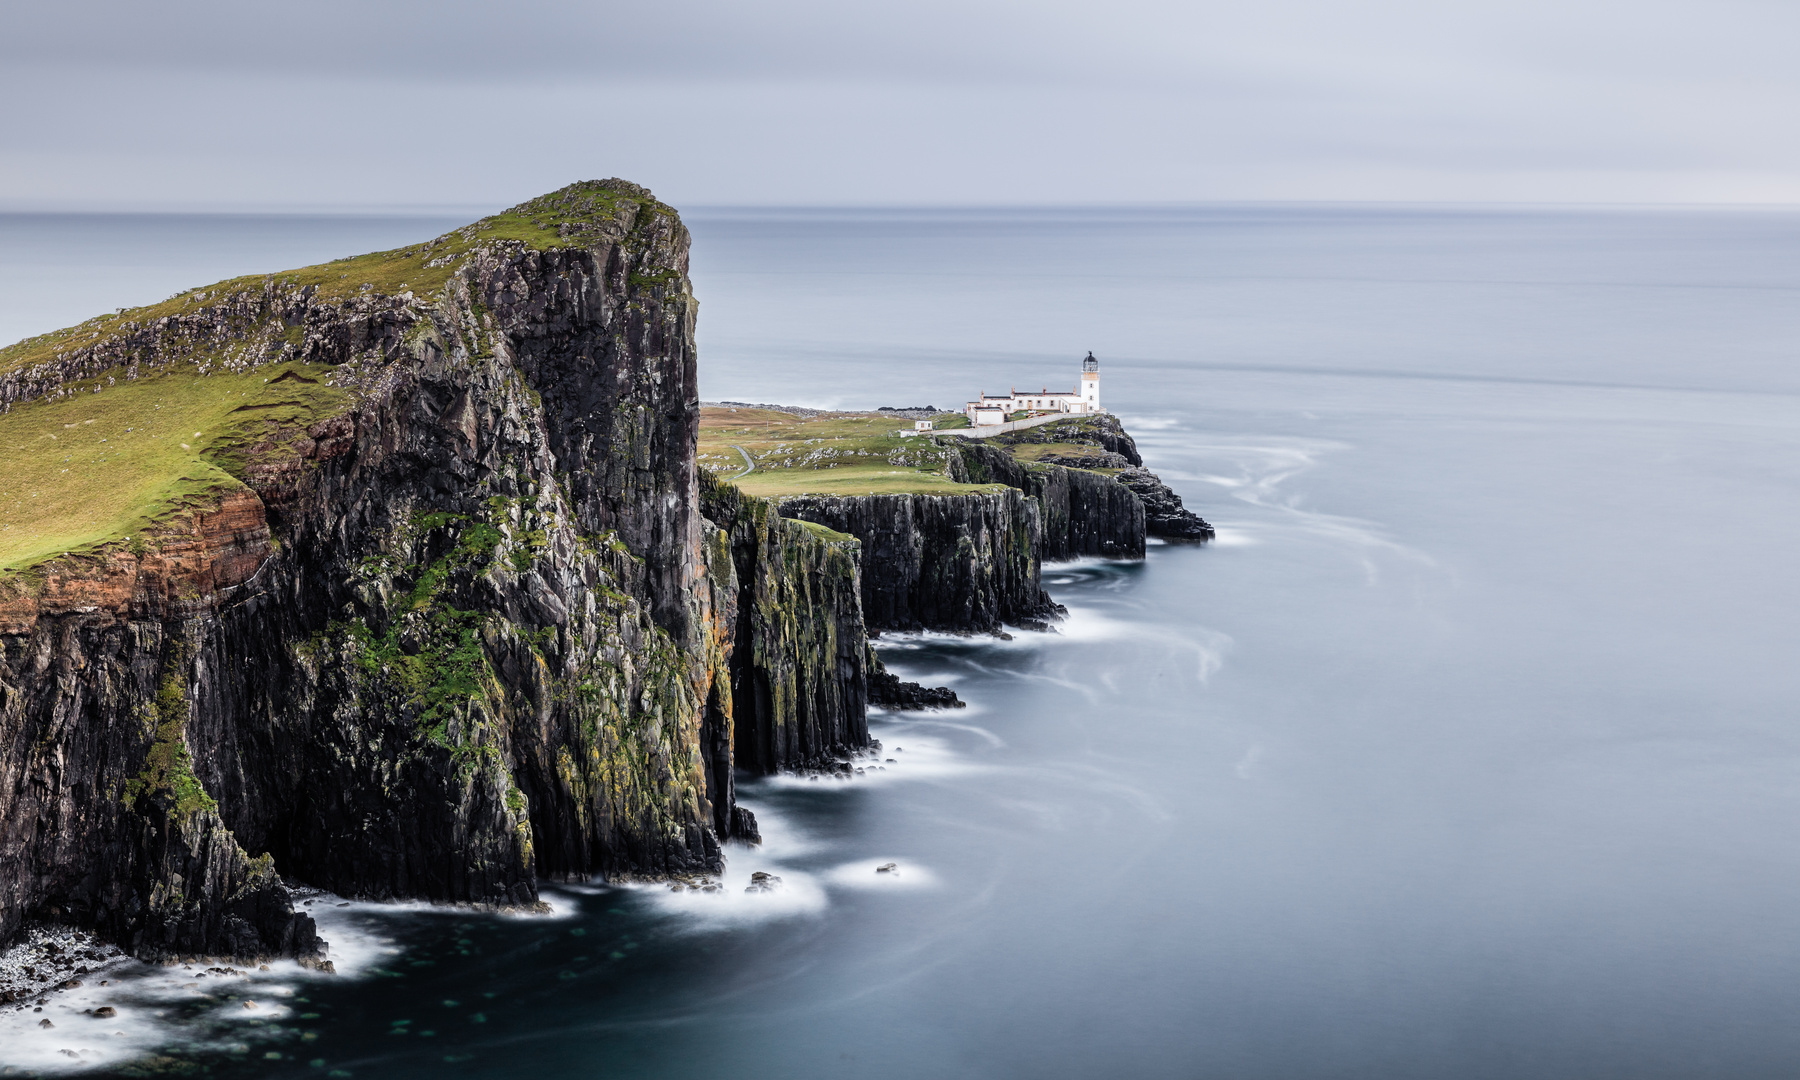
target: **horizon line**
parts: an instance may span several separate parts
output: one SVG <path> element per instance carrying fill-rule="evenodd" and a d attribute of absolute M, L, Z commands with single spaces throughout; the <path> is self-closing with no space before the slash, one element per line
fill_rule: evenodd
<path fill-rule="evenodd" d="M 1215 208 L 1347 209 L 1403 209 L 1533 211 L 1689 211 L 1756 212 L 1800 210 L 1800 202 L 1539 200 L 1218 198 L 1185 200 L 967 202 L 697 202 L 674 206 L 679 213 L 930 213 L 1179 211 Z M 466 217 L 473 221 L 504 210 L 519 203 L 450 202 L 440 203 L 219 203 L 121 202 L 63 203 L 0 199 L 0 216 L 367 217 Z"/>

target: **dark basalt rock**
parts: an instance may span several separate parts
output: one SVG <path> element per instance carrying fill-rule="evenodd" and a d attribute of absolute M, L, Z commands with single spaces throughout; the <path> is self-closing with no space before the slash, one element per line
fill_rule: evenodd
<path fill-rule="evenodd" d="M 319 957 L 312 919 L 293 910 L 283 877 L 357 897 L 403 897 L 535 909 L 540 878 L 653 877 L 718 869 L 720 833 L 747 826 L 729 791 L 733 587 L 711 575 L 693 458 L 698 418 L 687 232 L 667 209 L 624 203 L 569 245 L 541 251 L 508 239 L 475 247 L 440 293 L 332 301 L 275 283 L 237 304 L 215 331 L 281 319 L 298 328 L 276 358 L 328 364 L 352 403 L 293 442 L 291 460 L 266 455 L 245 466 L 245 487 L 163 531 L 148 550 L 61 561 L 0 591 L 0 944 L 32 919 L 91 927 L 140 956 Z M 119 378 L 168 366 L 158 350 L 193 337 L 171 321 L 69 363 L 76 376 L 105 361 L 126 365 Z M 10 385 L 12 395 L 55 395 L 61 368 Z"/>
<path fill-rule="evenodd" d="M 1042 463 L 1022 464 L 1001 446 L 950 437 L 941 441 L 953 453 L 950 474 L 961 482 L 1004 484 L 1032 497 L 1041 512 L 1037 553 L 1042 561 L 1063 561 L 1086 556 L 1135 559 L 1144 557 L 1145 513 L 1131 492 L 1104 474 Z M 1016 623 L 1033 629 L 1029 616 Z"/>
<path fill-rule="evenodd" d="M 1152 535 L 1175 540 L 1202 542 L 1214 539 L 1215 533 L 1211 525 L 1183 507 L 1182 500 L 1154 474 L 1143 468 L 1132 468 L 1121 471 L 1117 476 L 1118 481 L 1136 494 L 1143 504 L 1147 531 Z"/>
<path fill-rule="evenodd" d="M 779 501 L 780 515 L 816 523 L 861 540 L 863 618 L 873 630 L 943 630 L 957 632 L 999 632 L 1003 623 L 1040 625 L 1063 614 L 1040 586 L 1040 554 L 1043 534 L 1039 503 L 1016 490 L 989 494 L 943 495 L 795 496 Z"/>
<path fill-rule="evenodd" d="M 735 804 L 734 771 L 823 770 L 846 777 L 870 742 L 865 706 L 956 707 L 955 694 L 900 681 L 873 660 L 865 628 L 999 633 L 1003 623 L 1042 628 L 1063 612 L 1040 587 L 1040 561 L 1087 555 L 1142 557 L 1146 522 L 1197 522 L 1165 488 L 1139 490 L 1082 468 L 1018 464 L 998 446 L 961 445 L 952 468 L 1003 488 L 978 494 L 750 499 L 696 469 L 698 398 L 686 228 L 638 186 L 610 181 L 575 186 L 519 209 L 542 218 L 574 204 L 602 209 L 541 248 L 512 238 L 475 241 L 434 294 L 329 296 L 274 278 L 125 331 L 0 381 L 0 407 L 83 391 L 72 380 L 187 372 L 201 344 L 234 372 L 289 359 L 324 366 L 346 405 L 233 461 L 243 484 L 185 512 L 137 545 L 56 561 L 0 584 L 0 946 L 34 922 L 84 927 L 146 959 L 204 956 L 247 962 L 284 955 L 330 970 L 312 919 L 293 905 L 290 881 L 364 899 L 408 898 L 537 911 L 539 880 L 689 878 L 721 869 L 721 839 L 760 840 L 754 816 Z M 1087 434 L 1097 453 L 1139 463 L 1131 438 L 1106 417 Z"/>
<path fill-rule="evenodd" d="M 869 705 L 898 710 L 913 710 L 957 708 L 966 706 L 949 687 L 929 688 L 914 682 L 904 681 L 888 671 L 878 658 L 871 655 L 868 695 Z"/>
<path fill-rule="evenodd" d="M 736 590 L 729 604 L 736 612 L 730 657 L 733 742 L 731 757 L 737 766 L 757 773 L 810 768 L 860 750 L 869 743 L 866 715 L 868 651 L 861 607 L 860 544 L 849 536 L 831 536 L 784 517 L 770 500 L 749 497 L 702 470 L 701 512 L 719 531 L 714 541 L 712 577 Z M 721 835 L 738 835 L 722 828 Z"/>
<path fill-rule="evenodd" d="M 732 825 L 728 835 L 734 838 L 752 844 L 760 844 L 762 840 L 755 818 L 751 811 L 741 806 L 733 806 L 732 811 Z"/>
<path fill-rule="evenodd" d="M 998 445 L 1069 444 L 1093 446 L 1094 452 L 1081 454 L 1051 453 L 1039 458 L 1040 464 L 1078 469 L 1118 470 L 1112 479 L 1136 495 L 1143 507 L 1143 531 L 1149 535 L 1172 540 L 1203 542 L 1214 538 L 1214 531 L 1208 523 L 1183 507 L 1181 499 L 1153 473 L 1145 469 L 1134 441 L 1114 416 L 1103 414 L 1078 420 L 1062 421 L 1002 435 L 991 441 Z M 1100 550 L 1073 554 L 1107 554 Z M 997 482 L 1014 483 L 1010 480 L 996 476 Z"/>

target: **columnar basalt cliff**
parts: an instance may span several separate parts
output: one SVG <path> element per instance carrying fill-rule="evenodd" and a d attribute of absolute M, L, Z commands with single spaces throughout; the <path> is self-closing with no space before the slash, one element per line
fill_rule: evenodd
<path fill-rule="evenodd" d="M 1042 519 L 1038 551 L 1043 561 L 1064 561 L 1078 557 L 1143 558 L 1145 545 L 1145 507 L 1129 488 L 1100 473 L 1054 464 L 1024 465 L 999 446 L 957 441 L 950 474 L 961 482 L 1006 484 L 1036 499 Z"/>
<path fill-rule="evenodd" d="M 760 773 L 824 766 L 869 744 L 866 714 L 870 659 L 861 606 L 860 544 L 853 537 L 783 517 L 769 501 L 750 497 L 702 473 L 702 506 L 705 517 L 719 528 L 731 562 L 726 570 L 738 584 L 732 672 L 736 759 L 739 766 Z"/>
<path fill-rule="evenodd" d="M 1182 505 L 1182 500 L 1155 474 L 1146 469 L 1134 440 L 1114 416 L 1104 414 L 1077 420 L 1059 422 L 1008 433 L 992 441 L 995 446 L 1028 446 L 1032 444 L 1063 444 L 1074 448 L 1037 457 L 1039 466 L 1108 471 L 1115 482 L 1136 496 L 1142 507 L 1143 533 L 1171 540 L 1203 542 L 1215 538 L 1212 526 Z M 1069 554 L 1114 554 L 1107 547 L 1120 539 L 1103 534 L 1086 538 L 1072 538 Z M 1000 479 L 1014 487 L 1022 484 L 1014 479 Z M 1082 514 L 1078 508 L 1069 520 L 1081 520 Z M 971 463 L 969 471 L 979 473 L 983 467 Z M 975 456 L 964 450 L 965 461 Z M 1045 558 L 1069 557 L 1047 554 Z M 1090 519 L 1110 522 L 1112 518 Z M 1027 487 L 1036 481 L 1025 480 Z"/>
<path fill-rule="evenodd" d="M 114 439 L 169 465 L 99 532 L 31 549 L 0 536 L 0 946 L 35 919 L 90 927 L 139 955 L 325 956 L 312 922 L 287 899 L 291 881 L 353 895 L 532 909 L 540 880 L 661 878 L 718 870 L 725 840 L 756 840 L 756 821 L 734 801 L 734 771 L 830 768 L 870 744 L 865 707 L 954 707 L 955 694 L 900 682 L 875 657 L 865 629 L 998 631 L 1004 623 L 1041 627 L 1061 612 L 1039 585 L 1042 559 L 1143 556 L 1148 501 L 1105 473 L 1137 452 L 1116 424 L 1094 436 L 1105 465 L 1021 463 L 996 446 L 942 444 L 954 478 L 992 486 L 953 494 L 754 499 L 696 469 L 698 402 L 687 233 L 676 214 L 640 187 L 616 180 L 577 184 L 421 245 L 276 275 L 231 281 L 0 350 L 0 424 L 41 433 L 20 444 L 50 485 L 81 469 L 104 486 Z M 92 429 L 68 411 L 113 403 L 130 424 Z M 75 463 L 72 431 L 90 431 L 97 458 Z"/>
<path fill-rule="evenodd" d="M 687 231 L 641 187 L 612 182 L 576 186 L 416 249 L 178 298 L 173 312 L 45 342 L 4 383 L 14 411 L 136 380 L 262 369 L 337 389 L 297 431 L 274 425 L 211 454 L 236 480 L 145 536 L 12 574 L 0 611 L 0 941 L 34 917 L 94 924 L 141 953 L 306 954 L 315 950 L 310 921 L 290 910 L 275 873 L 352 895 L 531 906 L 539 878 L 659 876 L 718 867 L 720 835 L 749 828 L 716 782 L 719 748 L 730 761 L 734 586 L 709 574 L 693 458 L 696 391 Z"/>
<path fill-rule="evenodd" d="M 958 483 L 1005 486 L 1013 492 L 946 495 L 797 496 L 782 500 L 780 512 L 856 536 L 863 544 L 863 608 L 871 630 L 997 632 L 1004 623 L 1040 629 L 1063 613 L 1040 587 L 1041 562 L 1089 557 L 1142 559 L 1147 534 L 1186 540 L 1210 540 L 1212 527 L 1182 507 L 1179 498 L 1145 469 L 1132 439 L 1113 416 L 1102 415 L 1032 428 L 988 441 L 941 437 L 948 460 L 947 474 Z M 1009 451 L 1012 445 L 1054 444 L 1062 453 L 1024 462 Z"/>
<path fill-rule="evenodd" d="M 780 500 L 780 513 L 854 536 L 863 543 L 863 616 L 871 630 L 944 630 L 960 632 L 1000 632 L 1003 623 L 1039 628 L 1062 612 L 1040 585 L 1042 518 L 1038 503 L 1015 489 L 992 493 L 843 496 L 799 496 Z"/>

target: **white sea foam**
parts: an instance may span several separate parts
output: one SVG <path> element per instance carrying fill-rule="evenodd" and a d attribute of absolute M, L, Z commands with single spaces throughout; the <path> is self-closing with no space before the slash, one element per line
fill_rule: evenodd
<path fill-rule="evenodd" d="M 696 877 L 685 882 L 631 884 L 624 887 L 643 896 L 656 910 L 682 916 L 690 929 L 703 929 L 725 924 L 755 923 L 815 913 L 827 907 L 828 897 L 816 875 L 795 866 L 792 862 L 817 848 L 816 842 L 770 805 L 748 798 L 739 798 L 739 803 L 756 815 L 763 843 L 755 846 L 729 844 L 724 851 L 725 868 L 721 873 Z M 780 879 L 759 888 L 752 875 L 761 872 Z"/>
<path fill-rule="evenodd" d="M 723 923 L 735 924 L 761 922 L 814 914 L 828 907 L 828 896 L 815 876 L 751 851 L 730 853 L 723 873 L 711 875 L 691 888 L 677 884 L 647 883 L 623 886 L 644 896 L 657 910 L 686 917 L 695 930 Z M 770 873 L 781 880 L 764 891 L 751 888 L 753 872 Z"/>
<path fill-rule="evenodd" d="M 927 733 L 940 731 L 978 738 L 992 748 L 1004 747 L 1006 741 L 985 726 L 968 723 L 959 710 L 954 712 L 904 714 L 905 719 L 871 726 L 871 732 L 882 740 L 886 757 L 894 757 L 903 768 L 896 772 L 896 777 L 921 776 L 935 777 L 981 769 L 955 750 L 946 739 Z"/>
<path fill-rule="evenodd" d="M 123 1065 L 178 1039 L 196 1046 L 242 1052 L 278 1037 L 278 1032 L 263 1025 L 294 1015 L 294 998 L 310 980 L 333 978 L 286 961 L 255 967 L 205 963 L 158 965 L 129 961 L 85 976 L 81 987 L 53 993 L 0 1013 L 0 1059 L 9 1071 L 62 1072 Z M 209 1002 L 211 1006 L 177 1024 L 169 1017 L 173 1007 Z M 101 1018 L 93 1013 L 106 1007 L 115 1013 Z"/>
<path fill-rule="evenodd" d="M 1083 570 L 1135 567 L 1139 563 L 1134 559 L 1117 559 L 1094 556 L 1081 556 L 1073 559 L 1042 563 L 1042 572 L 1061 572 Z"/>
<path fill-rule="evenodd" d="M 249 966 L 209 962 L 150 964 L 125 958 L 88 972 L 76 988 L 46 993 L 20 1005 L 0 1006 L 0 1076 L 14 1070 L 49 1073 L 118 1067 L 177 1042 L 194 1048 L 233 1053 L 278 1053 L 291 1033 L 265 1026 L 298 1012 L 294 999 L 321 982 L 363 976 L 403 953 L 388 931 L 395 916 L 471 916 L 472 909 L 450 905 L 348 901 L 330 893 L 310 892 L 297 897 L 296 908 L 313 917 L 336 973 L 308 969 L 291 960 Z M 573 915 L 578 907 L 575 897 L 550 890 L 553 909 Z M 91 1015 L 100 1007 L 116 1010 L 110 1018 Z M 203 1005 L 196 1016 L 190 1006 Z"/>
<path fill-rule="evenodd" d="M 871 858 L 862 858 L 841 864 L 825 872 L 822 877 L 833 886 L 842 888 L 891 890 L 929 888 L 940 884 L 937 876 L 921 864 L 898 857 L 879 856 Z M 882 866 L 893 866 L 892 870 L 882 871 Z"/>
<path fill-rule="evenodd" d="M 832 791 L 849 790 L 861 785 L 938 779 L 975 773 L 985 768 L 952 751 L 942 732 L 974 737 L 996 748 L 1005 744 L 1002 739 L 987 728 L 965 721 L 962 710 L 935 712 L 895 712 L 871 719 L 870 732 L 884 745 L 880 751 L 855 759 L 851 773 L 780 773 L 761 779 L 758 784 L 771 789 Z"/>
<path fill-rule="evenodd" d="M 1243 547 L 1260 545 L 1264 542 L 1242 526 L 1224 526 L 1214 523 L 1215 537 L 1209 544 L 1218 547 Z"/>
<path fill-rule="evenodd" d="M 792 819 L 775 807 L 764 803 L 745 792 L 741 792 L 737 802 L 756 816 L 761 843 L 749 849 L 761 856 L 789 862 L 816 851 L 822 846 L 815 835 L 797 826 Z M 766 778 L 756 782 L 755 789 L 769 786 Z M 731 858 L 737 848 L 727 847 L 727 857 Z"/>
<path fill-rule="evenodd" d="M 0 1059 L 9 1071 L 59 1072 L 121 1065 L 145 1053 L 163 1040 L 148 999 L 138 995 L 139 986 L 154 969 L 133 960 L 86 976 L 80 988 L 52 993 L 0 1011 Z M 101 1018 L 92 1015 L 93 1010 L 105 1007 L 116 1009 L 116 1016 Z M 53 1026 L 45 1029 L 40 1023 L 48 1019 Z"/>
<path fill-rule="evenodd" d="M 1095 608 L 1069 605 L 1069 614 L 1062 627 L 1064 636 L 1071 641 L 1085 644 L 1109 640 L 1120 640 L 1143 635 L 1143 629 L 1136 624 L 1113 618 Z"/>
<path fill-rule="evenodd" d="M 1234 498 L 1273 514 L 1259 523 L 1260 533 L 1286 533 L 1318 540 L 1349 553 L 1372 586 L 1380 582 L 1383 557 L 1396 557 L 1417 566 L 1441 569 L 1431 556 L 1390 538 L 1376 522 L 1308 509 L 1303 504 L 1306 493 L 1293 491 L 1287 481 L 1316 467 L 1326 455 L 1350 449 L 1348 444 L 1319 438 L 1265 438 L 1225 439 L 1189 447 L 1214 459 L 1223 458 L 1238 466 L 1238 475 L 1199 474 L 1196 479 L 1228 490 Z M 1261 542 L 1267 537 L 1246 540 L 1227 536 L 1237 528 L 1222 531 L 1214 543 L 1225 547 Z"/>

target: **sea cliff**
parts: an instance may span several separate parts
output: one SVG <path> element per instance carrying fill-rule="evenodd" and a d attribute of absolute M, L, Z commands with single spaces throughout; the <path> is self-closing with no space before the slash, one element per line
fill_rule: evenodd
<path fill-rule="evenodd" d="M 730 589 L 710 574 L 694 464 L 695 357 L 686 229 L 642 188 L 616 182 L 576 186 L 403 256 L 436 288 L 382 292 L 381 264 L 345 296 L 303 274 L 214 291 L 168 315 L 132 321 L 100 344 L 61 349 L 7 381 L 15 413 L 145 379 L 175 384 L 235 369 L 338 390 L 299 431 L 272 425 L 210 451 L 232 477 L 131 540 L 43 562 L 11 577 L 0 613 L 0 888 L 0 939 L 37 917 L 97 926 L 144 957 L 176 952 L 306 955 L 317 950 L 307 917 L 291 913 L 276 873 L 345 894 L 531 907 L 539 879 L 665 875 L 717 867 L 720 837 L 737 830 L 728 792 L 708 783 L 708 750 L 730 740 Z"/>
<path fill-rule="evenodd" d="M 869 648 L 871 631 L 1046 626 L 1060 613 L 1039 583 L 1044 559 L 1143 556 L 1147 503 L 1101 468 L 1018 461 L 998 447 L 923 439 L 914 457 L 944 471 L 943 492 L 754 498 L 698 468 L 699 407 L 688 235 L 677 214 L 638 186 L 617 180 L 577 184 L 415 247 L 207 287 L 0 350 L 0 436 L 21 441 L 0 487 L 26 483 L 96 509 L 76 527 L 67 513 L 0 519 L 0 946 L 33 921 L 88 927 L 140 956 L 326 957 L 312 922 L 288 900 L 292 882 L 354 896 L 535 909 L 540 881 L 663 878 L 718 870 L 725 842 L 757 840 L 755 819 L 734 801 L 736 770 L 832 769 L 870 745 L 866 707 L 951 707 L 955 695 L 898 681 Z M 1139 461 L 1122 430 L 1105 429 L 1095 451 Z"/>
<path fill-rule="evenodd" d="M 863 575 L 862 610 L 871 630 L 944 630 L 964 632 L 998 632 L 1003 623 L 1041 627 L 1060 612 L 1040 585 L 1042 514 L 1038 504 L 1019 491 L 976 494 L 910 494 L 847 496 L 799 496 L 780 500 L 780 513 L 854 536 L 862 542 Z"/>

